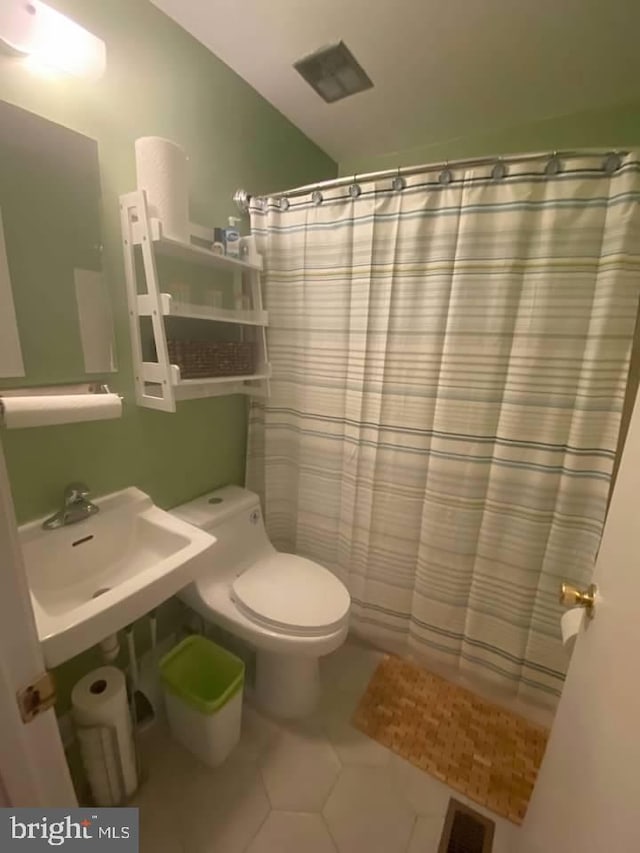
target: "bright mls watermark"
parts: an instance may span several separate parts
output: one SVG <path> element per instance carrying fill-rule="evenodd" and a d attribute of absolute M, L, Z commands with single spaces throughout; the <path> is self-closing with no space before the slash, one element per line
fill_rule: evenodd
<path fill-rule="evenodd" d="M 84 850 L 112 851 L 112 853 L 139 853 L 138 809 L 130 808 L 62 809 L 6 808 L 0 810 L 0 851 L 22 851 L 26 853 L 56 849 L 75 851 Z"/>

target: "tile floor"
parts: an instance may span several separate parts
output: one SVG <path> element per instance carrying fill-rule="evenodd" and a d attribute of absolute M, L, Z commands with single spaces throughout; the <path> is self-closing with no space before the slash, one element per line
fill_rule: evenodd
<path fill-rule="evenodd" d="M 352 642 L 322 661 L 323 699 L 317 712 L 308 720 L 296 723 L 274 722 L 245 703 L 242 738 L 238 747 L 222 767 L 212 770 L 198 762 L 172 740 L 163 724 L 158 724 L 142 736 L 142 757 L 149 775 L 133 804 L 140 807 L 141 853 L 436 853 L 450 795 L 468 803 L 462 796 L 355 730 L 348 721 L 380 657 L 380 653 Z M 493 853 L 514 853 L 518 828 L 469 802 L 495 820 L 496 828 Z"/>

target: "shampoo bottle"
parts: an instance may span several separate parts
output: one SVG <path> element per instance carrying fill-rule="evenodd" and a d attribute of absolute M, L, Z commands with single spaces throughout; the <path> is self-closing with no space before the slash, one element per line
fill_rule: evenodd
<path fill-rule="evenodd" d="M 240 234 L 237 226 L 240 221 L 239 217 L 230 216 L 228 219 L 229 227 L 225 229 L 225 240 L 226 254 L 230 257 L 240 259 Z"/>

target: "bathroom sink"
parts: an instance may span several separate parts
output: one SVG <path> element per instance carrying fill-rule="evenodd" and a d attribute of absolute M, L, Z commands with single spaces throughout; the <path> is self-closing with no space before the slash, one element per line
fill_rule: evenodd
<path fill-rule="evenodd" d="M 123 628 L 176 593 L 195 578 L 208 562 L 207 555 L 216 542 L 215 538 L 155 506 L 148 496 L 136 488 L 130 488 L 94 500 L 100 512 L 77 523 L 52 530 L 42 530 L 42 519 L 23 525 L 19 530 L 20 538 L 37 629 L 47 666 L 54 667 Z"/>

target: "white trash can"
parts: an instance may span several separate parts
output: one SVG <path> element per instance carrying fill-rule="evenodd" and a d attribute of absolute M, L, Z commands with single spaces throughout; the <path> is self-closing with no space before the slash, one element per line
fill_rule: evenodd
<path fill-rule="evenodd" d="M 240 739 L 244 675 L 244 662 L 204 637 L 193 635 L 182 641 L 161 660 L 159 669 L 163 686 L 167 717 L 172 734 L 181 744 L 203 762 L 213 767 L 220 765 L 228 756 Z"/>

